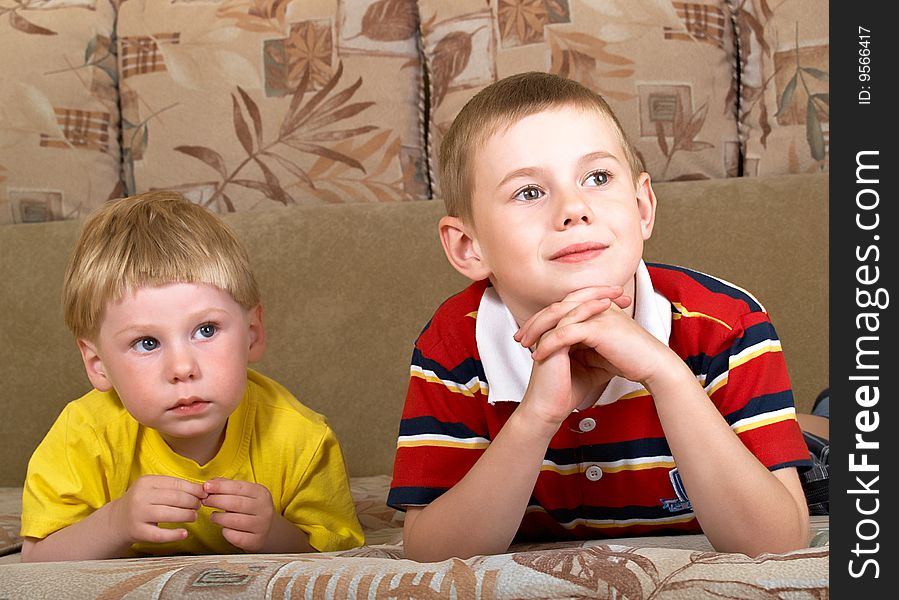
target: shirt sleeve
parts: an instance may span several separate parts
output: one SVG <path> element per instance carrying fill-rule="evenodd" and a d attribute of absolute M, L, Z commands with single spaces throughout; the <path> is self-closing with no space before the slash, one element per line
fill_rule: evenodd
<path fill-rule="evenodd" d="M 355 506 L 351 493 L 345 462 L 338 440 L 332 430 L 326 426 L 316 450 L 297 486 L 300 492 L 294 496 L 284 509 L 284 517 L 294 523 L 307 534 L 311 545 L 321 552 L 343 550 L 357 547 L 365 543 L 361 526 L 356 515 Z"/>
<path fill-rule="evenodd" d="M 60 415 L 33 454 L 29 462 L 23 491 L 21 536 L 42 539 L 55 532 L 85 518 L 109 501 L 108 492 L 109 486 L 105 476 L 109 468 L 108 457 L 104 458 L 93 430 L 79 419 L 75 410 L 69 404 Z"/>
<path fill-rule="evenodd" d="M 706 382 L 706 390 L 733 430 L 748 449 L 770 470 L 791 467 L 805 468 L 811 466 L 810 457 L 797 420 L 793 395 L 781 344 L 774 327 L 765 312 L 756 311 L 744 315 L 739 326 L 733 328 L 733 338 L 729 350 L 720 354 L 712 360 Z"/>
<path fill-rule="evenodd" d="M 388 506 L 402 510 L 409 506 L 426 506 L 461 480 L 482 455 L 490 441 L 489 427 L 485 413 L 487 385 L 478 357 L 473 332 L 469 344 L 454 335 L 437 335 L 429 329 L 419 339 L 413 352 L 407 394 L 399 429 L 392 482 L 387 501 Z"/>

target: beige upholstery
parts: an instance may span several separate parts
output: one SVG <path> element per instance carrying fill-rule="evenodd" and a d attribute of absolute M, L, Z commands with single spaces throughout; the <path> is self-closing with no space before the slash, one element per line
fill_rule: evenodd
<path fill-rule="evenodd" d="M 399 204 L 349 204 L 250 211 L 225 217 L 247 244 L 263 290 L 268 339 L 267 355 L 258 368 L 286 385 L 305 403 L 328 416 L 345 449 L 352 476 L 390 473 L 413 341 L 441 301 L 467 284 L 446 262 L 437 237 L 436 222 L 444 212 L 440 201 Z M 684 265 L 724 278 L 754 293 L 767 308 L 782 339 L 799 407 L 808 411 L 815 396 L 828 383 L 827 178 L 823 174 L 656 184 L 658 211 L 656 227 L 646 251 L 647 259 Z M 67 222 L 0 227 L 0 375 L 4 384 L 0 402 L 2 452 L 0 485 L 20 485 L 30 453 L 66 402 L 89 390 L 74 342 L 63 325 L 58 301 L 64 265 L 80 224 Z"/>

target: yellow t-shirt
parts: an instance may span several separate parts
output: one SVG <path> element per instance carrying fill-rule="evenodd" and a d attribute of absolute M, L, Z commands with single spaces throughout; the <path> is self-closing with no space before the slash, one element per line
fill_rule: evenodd
<path fill-rule="evenodd" d="M 248 368 L 248 385 L 243 400 L 228 420 L 224 442 L 216 456 L 203 466 L 172 451 L 158 432 L 139 424 L 125 409 L 115 393 L 94 390 L 66 406 L 29 461 L 23 496 L 21 535 L 41 539 L 84 518 L 113 499 L 120 498 L 137 479 L 145 474 L 168 475 L 199 483 L 217 477 L 253 482 L 266 486 L 271 493 L 275 510 L 308 534 L 311 545 L 321 551 L 343 550 L 361 545 L 364 540 L 350 492 L 344 459 L 337 439 L 323 416 L 302 405 L 287 389 L 268 378 Z M 220 526 L 210 521 L 211 508 L 201 507 L 197 521 L 170 526 L 186 528 L 190 535 L 183 541 L 163 544 L 140 543 L 131 545 L 135 555 L 196 554 L 219 554 L 241 552 L 222 537 Z"/>

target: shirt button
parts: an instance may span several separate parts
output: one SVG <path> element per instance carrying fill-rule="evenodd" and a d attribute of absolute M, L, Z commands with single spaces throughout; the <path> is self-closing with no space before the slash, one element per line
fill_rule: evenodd
<path fill-rule="evenodd" d="M 578 426 L 581 432 L 589 432 L 596 428 L 596 421 L 592 418 L 587 417 L 580 421 Z"/>
<path fill-rule="evenodd" d="M 588 467 L 585 473 L 587 479 L 591 481 L 597 481 L 602 478 L 603 472 L 601 468 L 595 465 Z"/>

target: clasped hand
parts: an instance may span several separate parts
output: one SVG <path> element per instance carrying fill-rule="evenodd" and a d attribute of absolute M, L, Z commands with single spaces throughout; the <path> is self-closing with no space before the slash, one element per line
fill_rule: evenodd
<path fill-rule="evenodd" d="M 561 300 L 542 309 L 525 322 L 515 334 L 514 339 L 531 350 L 534 363 L 528 388 L 521 406 L 556 429 L 573 410 L 587 408 L 597 400 L 613 376 L 620 376 L 633 381 L 643 382 L 653 373 L 654 353 L 663 345 L 624 311 L 632 303 L 619 286 L 597 286 L 574 291 Z"/>
<path fill-rule="evenodd" d="M 231 544 L 247 552 L 257 552 L 265 545 L 275 513 L 271 494 L 265 486 L 250 482 L 216 478 L 200 484 L 174 477 L 157 475 L 146 475 L 139 478 L 116 503 L 112 524 L 131 542 L 161 543 L 178 541 L 186 538 L 188 534 L 185 528 L 170 529 L 159 527 L 158 523 L 184 523 L 196 521 L 198 510 L 204 505 L 218 510 L 211 515 L 211 520 L 222 527 L 222 535 Z"/>

